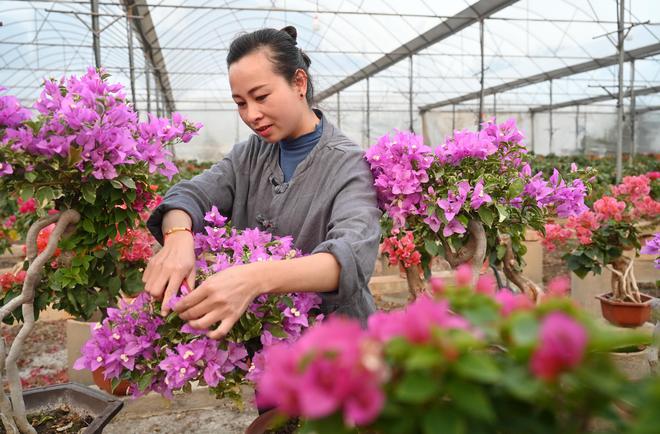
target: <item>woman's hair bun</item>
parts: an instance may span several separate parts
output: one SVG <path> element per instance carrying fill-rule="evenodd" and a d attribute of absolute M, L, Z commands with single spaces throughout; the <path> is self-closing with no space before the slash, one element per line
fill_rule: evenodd
<path fill-rule="evenodd" d="M 297 31 L 295 27 L 293 26 L 287 26 L 283 28 L 282 27 L 281 31 L 284 32 L 290 36 L 293 40 L 294 45 L 298 44 L 297 43 Z"/>

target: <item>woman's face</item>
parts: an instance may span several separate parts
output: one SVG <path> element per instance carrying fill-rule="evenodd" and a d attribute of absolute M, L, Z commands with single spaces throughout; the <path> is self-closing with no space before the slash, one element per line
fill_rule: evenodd
<path fill-rule="evenodd" d="M 246 125 L 267 141 L 273 143 L 290 137 L 294 134 L 301 123 L 307 106 L 305 99 L 306 87 L 307 83 L 305 74 L 299 69 L 295 82 L 291 83 L 274 71 L 274 65 L 269 59 L 265 48 L 256 50 L 230 65 L 229 70 L 229 80 L 233 99 L 237 105 L 240 117 Z"/>

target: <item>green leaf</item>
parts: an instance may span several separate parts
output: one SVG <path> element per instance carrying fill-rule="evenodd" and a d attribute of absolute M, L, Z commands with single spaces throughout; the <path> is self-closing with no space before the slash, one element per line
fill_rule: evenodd
<path fill-rule="evenodd" d="M 83 229 L 88 232 L 91 233 L 96 233 L 95 228 L 91 220 L 87 219 L 84 219 L 81 224 Z"/>
<path fill-rule="evenodd" d="M 139 379 L 138 384 L 139 390 L 142 391 L 146 390 L 151 384 L 153 373 L 149 372 Z"/>
<path fill-rule="evenodd" d="M 512 317 L 511 326 L 511 337 L 513 341 L 517 346 L 530 347 L 535 344 L 538 333 L 539 325 L 536 319 L 532 315 L 531 313 L 523 312 Z"/>
<path fill-rule="evenodd" d="M 524 188 L 525 185 L 523 180 L 521 179 L 517 179 L 511 183 L 507 192 L 507 197 L 508 199 L 512 199 L 518 196 L 523 192 Z"/>
<path fill-rule="evenodd" d="M 502 377 L 502 373 L 498 367 L 490 357 L 492 356 L 487 353 L 483 353 L 471 352 L 473 353 L 468 353 L 459 358 L 455 365 L 456 372 L 468 379 L 475 380 L 487 383 L 495 383 Z"/>
<path fill-rule="evenodd" d="M 35 197 L 37 201 L 42 207 L 46 206 L 48 202 L 52 200 L 55 196 L 54 190 L 48 186 L 41 187 L 35 192 Z"/>
<path fill-rule="evenodd" d="M 90 204 L 94 204 L 96 200 L 96 191 L 97 185 L 92 182 L 88 182 L 83 184 L 81 189 L 84 200 L 90 203 Z"/>
<path fill-rule="evenodd" d="M 122 189 L 123 185 L 118 181 L 114 179 L 110 180 L 111 185 L 116 189 Z"/>
<path fill-rule="evenodd" d="M 20 197 L 24 200 L 28 200 L 33 197 L 34 197 L 34 187 L 30 185 L 29 186 L 23 187 L 20 192 Z"/>
<path fill-rule="evenodd" d="M 443 359 L 441 353 L 437 348 L 427 347 L 415 347 L 405 362 L 406 368 L 413 370 L 418 369 L 426 369 L 438 366 L 442 363 Z"/>
<path fill-rule="evenodd" d="M 420 404 L 427 401 L 439 393 L 440 389 L 439 381 L 431 377 L 428 372 L 420 371 L 413 371 L 405 373 L 400 383 L 396 387 L 395 394 L 398 400 L 409 403 Z"/>
<path fill-rule="evenodd" d="M 447 385 L 449 397 L 456 406 L 464 413 L 472 417 L 480 419 L 487 422 L 494 422 L 496 417 L 492 404 L 488 396 L 483 387 L 462 381 L 455 381 Z"/>
<path fill-rule="evenodd" d="M 483 206 L 481 206 L 477 211 L 481 220 L 486 226 L 491 227 L 493 223 L 494 219 L 494 215 L 491 209 L 487 207 Z"/>
<path fill-rule="evenodd" d="M 497 204 L 495 205 L 498 211 L 499 215 L 499 223 L 503 222 L 509 217 L 509 213 L 505 205 Z"/>
<path fill-rule="evenodd" d="M 440 433 L 445 434 L 462 434 L 466 432 L 466 427 L 464 422 L 453 409 L 446 407 L 436 407 L 424 415 L 423 424 L 423 430 L 424 434 L 436 434 Z"/>
<path fill-rule="evenodd" d="M 113 293 L 117 293 L 119 290 L 121 286 L 121 281 L 119 277 L 115 276 L 111 278 L 110 278 L 108 282 L 108 289 Z"/>
<path fill-rule="evenodd" d="M 33 171 L 29 172 L 25 172 L 25 178 L 27 181 L 32 183 L 33 182 L 37 179 L 38 175 Z"/>
<path fill-rule="evenodd" d="M 424 247 L 426 251 L 430 256 L 434 257 L 438 256 L 439 252 L 438 251 L 438 245 L 434 240 L 427 238 L 424 242 Z"/>
<path fill-rule="evenodd" d="M 118 177 L 119 182 L 120 182 L 128 188 L 131 189 L 136 189 L 136 185 L 134 181 L 131 177 L 125 175 Z"/>

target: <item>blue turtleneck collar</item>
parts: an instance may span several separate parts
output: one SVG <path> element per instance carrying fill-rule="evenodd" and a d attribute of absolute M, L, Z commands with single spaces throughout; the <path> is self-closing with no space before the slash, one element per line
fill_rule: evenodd
<path fill-rule="evenodd" d="M 323 121 L 321 118 L 314 131 L 293 139 L 288 140 L 286 139 L 279 142 L 280 148 L 279 163 L 284 175 L 284 181 L 287 182 L 292 178 L 296 168 L 305 158 L 317 144 L 323 132 Z"/>

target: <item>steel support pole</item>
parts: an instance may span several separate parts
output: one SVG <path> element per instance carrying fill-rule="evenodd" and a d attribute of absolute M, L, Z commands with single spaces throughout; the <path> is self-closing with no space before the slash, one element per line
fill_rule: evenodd
<path fill-rule="evenodd" d="M 481 124 L 483 117 L 484 91 L 484 21 L 482 18 L 479 22 L 480 53 L 480 87 L 479 106 L 479 110 L 477 124 L 477 129 L 481 131 Z"/>
<path fill-rule="evenodd" d="M 553 150 L 553 135 L 554 131 L 553 126 L 553 112 L 552 108 L 553 100 L 553 81 L 549 80 L 549 123 L 549 154 L 552 154 Z"/>
<path fill-rule="evenodd" d="M 129 71 L 131 90 L 131 94 L 133 106 L 135 111 L 138 112 L 136 96 L 135 75 L 134 57 L 132 28 L 131 23 L 132 7 L 129 7 L 127 11 L 126 21 L 127 31 L 128 48 L 129 66 Z"/>
<path fill-rule="evenodd" d="M 618 0 L 619 9 L 617 14 L 618 56 L 619 54 L 618 75 L 618 88 L 617 111 L 617 134 L 616 157 L 616 181 L 617 183 L 621 182 L 622 176 L 622 156 L 623 134 L 623 74 L 624 52 L 624 30 L 623 26 L 624 10 L 624 0 Z"/>
<path fill-rule="evenodd" d="M 98 0 L 90 0 L 91 4 L 91 18 L 92 26 L 93 48 L 96 69 L 101 67 L 100 39 L 99 11 L 99 5 Z"/>
<path fill-rule="evenodd" d="M 634 89 L 635 83 L 635 62 L 633 59 L 630 64 L 631 66 L 630 93 L 630 111 L 629 115 L 630 123 L 630 148 L 629 163 L 630 167 L 633 167 L 636 150 L 636 136 L 635 132 L 636 126 L 636 98 Z"/>
<path fill-rule="evenodd" d="M 414 133 L 413 118 L 413 57 L 412 54 L 409 58 L 409 130 Z"/>

